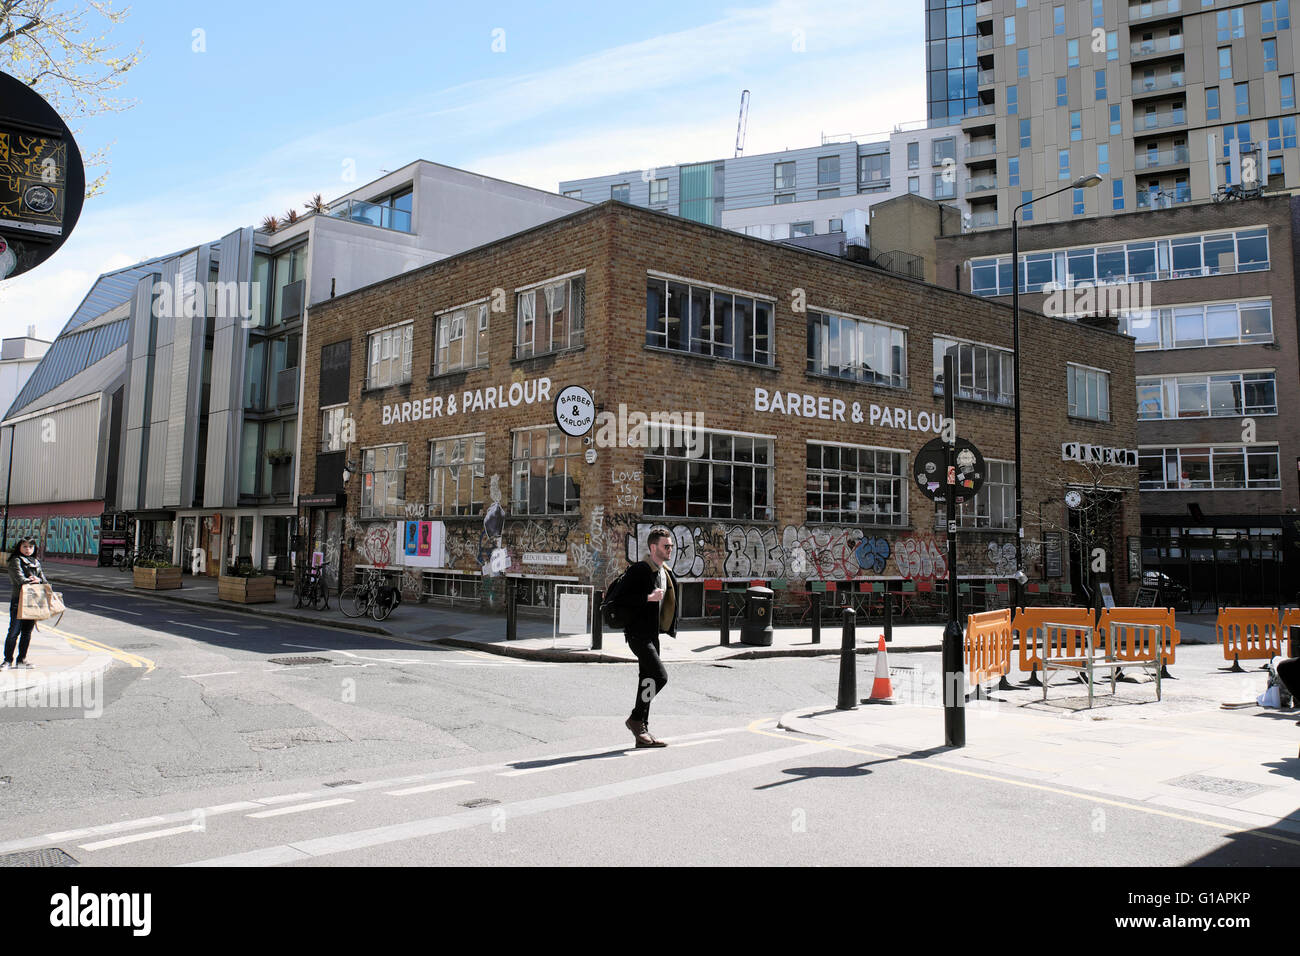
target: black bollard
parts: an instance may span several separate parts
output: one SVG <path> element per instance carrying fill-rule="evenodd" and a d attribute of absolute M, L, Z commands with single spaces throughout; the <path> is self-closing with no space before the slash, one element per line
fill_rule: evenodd
<path fill-rule="evenodd" d="M 892 595 L 887 589 L 884 593 L 885 602 L 884 607 L 884 636 L 887 644 L 892 642 Z"/>
<path fill-rule="evenodd" d="M 730 646 L 729 613 L 729 609 L 730 595 L 725 589 L 720 592 L 721 597 L 720 608 L 720 642 L 722 646 Z"/>
<path fill-rule="evenodd" d="M 592 629 L 592 650 L 603 650 L 603 622 L 600 609 L 603 598 L 603 590 L 598 589 L 593 591 L 593 606 Z"/>
<path fill-rule="evenodd" d="M 507 579 L 506 630 L 506 641 L 512 641 L 516 639 L 517 631 L 517 614 L 515 585 Z"/>
<path fill-rule="evenodd" d="M 850 606 L 843 609 L 843 623 L 838 694 L 837 710 L 852 710 L 857 709 L 855 637 L 855 612 Z"/>
<path fill-rule="evenodd" d="M 965 682 L 964 663 L 962 659 L 963 635 L 960 623 L 951 619 L 946 626 L 942 641 L 945 724 L 945 746 L 960 748 L 965 746 Z"/>
<path fill-rule="evenodd" d="M 812 633 L 811 642 L 814 644 L 821 644 L 821 622 L 820 618 L 821 606 L 821 593 L 813 591 L 810 595 L 810 611 L 812 622 Z"/>

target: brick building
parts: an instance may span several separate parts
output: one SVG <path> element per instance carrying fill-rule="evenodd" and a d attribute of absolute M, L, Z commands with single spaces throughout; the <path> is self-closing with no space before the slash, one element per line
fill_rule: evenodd
<path fill-rule="evenodd" d="M 528 603 L 548 603 L 551 580 L 602 584 L 642 550 L 654 524 L 672 528 L 685 618 L 700 617 L 715 581 L 768 581 L 780 593 L 815 581 L 839 590 L 869 579 L 921 594 L 947 574 L 946 538 L 912 476 L 916 452 L 941 429 L 943 404 L 934 373 L 944 349 L 957 343 L 963 392 L 956 411 L 958 434 L 975 442 L 988 461 L 986 489 L 963 509 L 958 573 L 974 606 L 1007 602 L 1006 580 L 1015 573 L 1010 311 L 1005 305 L 845 261 L 618 203 L 608 202 L 320 304 L 307 337 L 304 384 L 303 459 L 300 527 L 311 529 L 304 546 L 345 572 L 378 564 L 401 572 L 407 596 L 498 605 L 504 576 L 530 578 Z M 1116 548 L 1137 529 L 1136 469 L 1063 461 L 1063 445 L 1128 450 L 1136 448 L 1132 339 L 1111 331 L 1026 313 L 1023 317 L 1025 564 L 1035 595 L 1077 582 L 1078 546 Z M 1062 494 L 1070 482 L 1115 504 L 1109 525 L 1087 541 L 1071 536 Z M 558 428 L 554 400 L 567 386 L 583 386 L 594 399 L 595 424 L 585 438 L 568 437 Z M 1095 384 L 1092 406 L 1068 408 L 1066 386 L 1075 369 Z M 1105 571 L 1121 599 L 1133 585 L 1119 560 Z M 638 433 L 638 413 L 661 416 L 665 428 Z"/>
<path fill-rule="evenodd" d="M 1300 463 L 1300 424 L 1284 410 L 1300 407 L 1300 358 L 1297 353 L 1294 234 L 1300 218 L 1300 199 L 1281 196 L 1242 202 L 1212 203 L 1073 222 L 1021 226 L 1022 305 L 1067 316 L 1109 311 L 1135 339 L 1137 436 L 1140 449 L 1141 562 L 1145 568 L 1187 588 L 1195 606 L 1290 601 L 1300 586 L 1300 523 L 1296 463 Z M 1011 301 L 1010 233 L 1005 230 L 938 239 L 940 281 L 1004 302 Z"/>

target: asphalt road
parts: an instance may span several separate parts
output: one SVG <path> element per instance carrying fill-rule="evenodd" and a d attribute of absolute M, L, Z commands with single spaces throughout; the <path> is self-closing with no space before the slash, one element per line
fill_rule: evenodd
<path fill-rule="evenodd" d="M 633 751 L 623 723 L 637 683 L 632 665 L 539 663 L 239 614 L 191 610 L 134 593 L 120 595 L 67 587 L 70 610 L 59 627 L 154 662 L 152 671 L 115 664 L 108 674 L 104 712 L 98 719 L 36 720 L 16 709 L 0 718 L 0 855 L 56 846 L 83 865 L 176 865 L 674 864 L 1220 866 L 1300 863 L 1300 846 L 1225 824 L 1218 828 L 1088 798 L 1015 786 L 1012 778 L 953 773 L 942 753 L 878 754 L 776 730 L 777 715 L 835 696 L 838 663 L 833 657 L 670 665 L 670 683 L 654 706 L 652 729 L 673 744 L 665 750 Z M 320 658 L 300 665 L 273 662 L 285 657 Z"/>

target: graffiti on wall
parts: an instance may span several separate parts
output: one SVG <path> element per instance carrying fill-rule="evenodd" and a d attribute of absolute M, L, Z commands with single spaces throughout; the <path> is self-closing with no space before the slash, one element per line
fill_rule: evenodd
<path fill-rule="evenodd" d="M 30 537 L 38 542 L 40 554 L 48 559 L 95 560 L 99 554 L 101 529 L 101 515 L 79 516 L 51 515 L 42 517 L 32 516 L 14 516 L 9 519 L 6 546 L 8 551 L 20 537 Z"/>
<path fill-rule="evenodd" d="M 626 471 L 617 471 L 612 469 L 610 474 L 615 507 L 635 509 L 640 508 L 641 495 L 643 488 L 642 472 L 638 470 Z"/>
<path fill-rule="evenodd" d="M 392 524 L 374 524 L 367 528 L 360 549 L 363 562 L 381 567 L 393 564 L 397 534 Z"/>

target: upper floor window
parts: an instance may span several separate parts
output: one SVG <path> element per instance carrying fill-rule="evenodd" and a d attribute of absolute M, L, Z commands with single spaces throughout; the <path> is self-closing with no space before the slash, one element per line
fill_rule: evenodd
<path fill-rule="evenodd" d="M 693 353 L 766 365 L 773 365 L 772 343 L 774 303 L 748 295 L 655 276 L 648 276 L 646 296 L 646 345 Z"/>
<path fill-rule="evenodd" d="M 649 202 L 652 204 L 660 204 L 668 202 L 668 196 L 669 180 L 666 178 L 659 178 L 651 181 L 649 193 Z"/>
<path fill-rule="evenodd" d="M 866 319 L 809 310 L 807 319 L 808 339 L 808 372 L 834 376 L 871 384 L 906 388 L 906 329 Z"/>
<path fill-rule="evenodd" d="M 1067 40 L 1067 68 L 1075 68 L 1079 66 L 1079 41 L 1076 39 Z"/>
<path fill-rule="evenodd" d="M 1010 530 L 1015 530 L 1015 462 L 987 459 L 984 483 L 974 499 L 957 502 L 957 519 L 959 527 L 970 529 L 984 528 Z M 946 523 L 946 506 L 938 505 L 935 509 L 935 530 L 943 530 Z"/>
<path fill-rule="evenodd" d="M 255 254 L 254 261 L 250 323 L 253 328 L 277 326 L 285 322 L 301 318 L 304 301 L 302 287 L 286 293 L 288 287 L 306 278 L 308 244 L 302 243 L 273 256 L 260 253 Z"/>
<path fill-rule="evenodd" d="M 551 281 L 522 291 L 517 295 L 517 329 L 515 355 L 520 358 L 583 346 L 585 327 L 585 280 L 583 274 Z"/>
<path fill-rule="evenodd" d="M 361 497 L 359 513 L 360 518 L 383 517 L 402 517 L 405 510 L 405 485 L 407 462 L 407 446 L 403 443 L 364 449 L 362 454 Z"/>
<path fill-rule="evenodd" d="M 1139 487 L 1141 491 L 1189 490 L 1280 489 L 1279 449 L 1277 445 L 1237 445 L 1232 446 L 1139 447 Z"/>
<path fill-rule="evenodd" d="M 1120 330 L 1135 337 L 1135 350 L 1156 350 L 1264 343 L 1273 341 L 1271 299 L 1261 299 L 1232 302 L 1171 306 L 1145 312 L 1124 313 L 1120 318 Z"/>
<path fill-rule="evenodd" d="M 1015 16 L 1004 18 L 1004 35 L 1005 45 L 1014 45 L 1016 42 L 1016 29 Z"/>
<path fill-rule="evenodd" d="M 1277 71 L 1277 44 L 1275 38 L 1262 40 L 1264 59 L 1264 68 L 1265 72 L 1273 72 Z"/>
<path fill-rule="evenodd" d="M 319 452 L 324 453 L 346 451 L 349 434 L 349 429 L 347 425 L 347 405 L 341 405 L 324 409 L 320 411 L 321 420 L 319 440 Z"/>
<path fill-rule="evenodd" d="M 413 323 L 408 322 L 372 333 L 368 337 L 367 388 L 377 388 L 411 382 L 411 366 Z"/>
<path fill-rule="evenodd" d="M 486 435 L 478 434 L 431 440 L 430 445 L 430 469 L 429 514 L 454 516 L 479 514 L 484 500 Z"/>
<path fill-rule="evenodd" d="M 795 188 L 796 176 L 795 161 L 774 163 L 774 190 L 786 190 Z"/>
<path fill-rule="evenodd" d="M 611 185 L 611 191 L 610 196 L 611 200 L 627 203 L 630 202 L 630 183 L 619 184 Z"/>
<path fill-rule="evenodd" d="M 942 166 L 948 161 L 956 162 L 956 140 L 951 137 L 933 140 L 932 146 L 933 166 Z"/>
<path fill-rule="evenodd" d="M 1283 76 L 1279 78 L 1280 104 L 1283 109 L 1294 109 L 1296 105 L 1294 81 L 1294 75 Z"/>
<path fill-rule="evenodd" d="M 888 184 L 890 178 L 889 159 L 888 154 L 880 154 L 876 155 L 865 155 L 859 158 L 859 177 L 863 186 L 884 186 Z"/>
<path fill-rule="evenodd" d="M 1262 32 L 1271 33 L 1289 28 L 1289 0 L 1271 0 L 1262 4 L 1261 15 Z"/>
<path fill-rule="evenodd" d="M 461 307 L 435 317 L 435 344 L 433 372 L 437 374 L 463 369 L 487 367 L 488 363 L 488 331 L 489 309 L 486 301 Z"/>
<path fill-rule="evenodd" d="M 840 183 L 840 159 L 838 155 L 823 157 L 818 158 L 818 185 L 831 185 Z"/>
<path fill-rule="evenodd" d="M 512 467 L 513 483 L 512 513 L 534 515 L 578 513 L 580 505 L 581 458 L 583 451 L 583 440 L 566 435 L 556 425 L 519 430 L 513 433 Z"/>
<path fill-rule="evenodd" d="M 849 523 L 898 526 L 907 524 L 907 453 L 891 449 L 808 442 L 806 454 L 806 520 L 810 522 Z"/>
<path fill-rule="evenodd" d="M 769 438 L 703 430 L 687 431 L 665 428 L 651 438 L 643 464 L 643 510 L 646 515 L 678 517 L 727 518 L 738 520 L 769 521 L 773 519 L 773 441 Z M 687 438 L 694 444 L 690 448 L 686 443 Z"/>
<path fill-rule="evenodd" d="M 569 190 L 564 192 L 563 194 L 565 198 L 577 199 L 581 199 L 582 190 L 578 189 L 579 190 Z"/>
<path fill-rule="evenodd" d="M 1218 11 L 1216 15 L 1217 27 L 1217 42 L 1225 43 L 1233 39 L 1244 37 L 1244 14 L 1242 6 L 1227 10 Z"/>
<path fill-rule="evenodd" d="M 1110 421 L 1109 382 L 1109 372 L 1072 364 L 1067 364 L 1067 392 L 1068 412 L 1069 416 L 1105 421 Z"/>
<path fill-rule="evenodd" d="M 919 142 L 909 142 L 907 145 L 907 159 L 908 169 L 919 169 Z"/>
<path fill-rule="evenodd" d="M 987 345 L 937 336 L 933 340 L 933 360 L 934 394 L 943 394 L 944 358 L 950 348 L 956 347 L 957 398 L 1007 405 L 1014 405 L 1014 360 L 1012 351 Z"/>
<path fill-rule="evenodd" d="M 1142 377 L 1137 378 L 1138 420 L 1146 420 L 1207 417 L 1236 417 L 1246 415 L 1271 415 L 1277 413 L 1275 370 L 1247 372 L 1200 373 L 1193 375 Z"/>
<path fill-rule="evenodd" d="M 1064 35 L 1065 31 L 1065 8 L 1061 5 L 1053 6 L 1053 35 Z"/>

